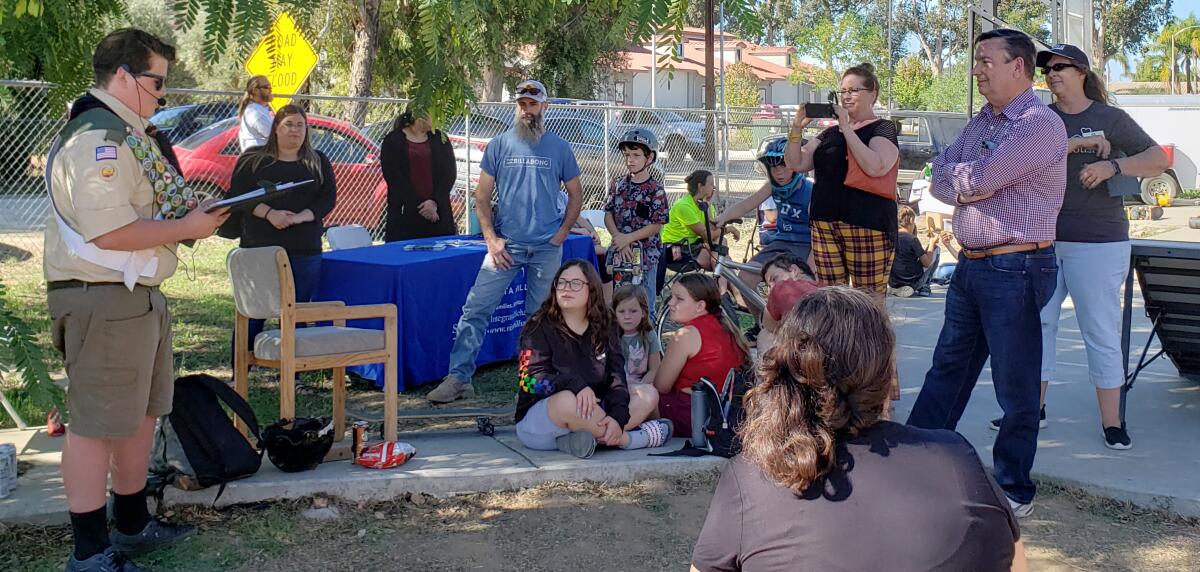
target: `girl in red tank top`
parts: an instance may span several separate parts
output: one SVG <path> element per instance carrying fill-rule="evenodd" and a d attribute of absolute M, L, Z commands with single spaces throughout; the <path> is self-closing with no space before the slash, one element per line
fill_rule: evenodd
<path fill-rule="evenodd" d="M 691 386 L 702 377 L 706 377 L 722 390 L 729 371 L 742 365 L 749 354 L 749 346 L 741 332 L 723 312 L 720 303 L 720 291 L 715 278 L 702 274 L 689 274 L 681 277 L 672 287 L 669 304 L 671 320 L 687 325 L 676 333 L 667 350 L 653 383 L 660 393 L 659 414 L 673 422 L 676 435 L 689 435 L 691 419 Z"/>

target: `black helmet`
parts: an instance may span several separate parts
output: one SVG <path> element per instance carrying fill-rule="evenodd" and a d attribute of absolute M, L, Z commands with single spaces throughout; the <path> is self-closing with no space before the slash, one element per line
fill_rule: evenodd
<path fill-rule="evenodd" d="M 629 145 L 638 145 L 643 147 L 647 156 L 652 152 L 657 152 L 657 138 L 653 132 L 647 129 L 641 128 L 634 128 L 627 131 L 620 139 L 617 144 L 617 149 L 620 150 Z"/>
<path fill-rule="evenodd" d="M 320 418 L 296 418 L 295 421 L 284 419 L 266 428 L 262 434 L 268 456 L 271 461 L 276 467 L 285 472 L 297 472 L 317 468 L 333 445 L 333 423 L 330 417 Z"/>

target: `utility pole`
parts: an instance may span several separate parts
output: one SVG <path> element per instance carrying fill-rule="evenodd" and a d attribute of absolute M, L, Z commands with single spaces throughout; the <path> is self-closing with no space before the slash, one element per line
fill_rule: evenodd
<path fill-rule="evenodd" d="M 704 16 L 705 26 L 705 94 L 704 109 L 709 110 L 705 114 L 705 137 L 706 143 L 704 156 L 715 158 L 716 154 L 715 111 L 716 107 L 714 61 L 714 0 L 705 0 L 705 12 Z"/>
<path fill-rule="evenodd" d="M 710 110 L 715 109 L 714 56 L 714 0 L 705 0 L 704 24 L 705 28 L 705 95 L 704 108 Z"/>

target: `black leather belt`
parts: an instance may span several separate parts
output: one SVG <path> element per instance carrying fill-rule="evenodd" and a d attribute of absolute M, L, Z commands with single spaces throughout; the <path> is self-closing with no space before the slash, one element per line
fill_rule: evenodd
<path fill-rule="evenodd" d="M 125 287 L 124 283 L 120 282 L 90 282 L 79 280 L 64 280 L 60 281 L 51 281 L 47 283 L 47 291 L 51 291 L 72 288 L 82 288 L 104 286 L 118 286 Z M 137 284 L 134 286 L 141 287 L 151 288 L 153 287 Z"/>

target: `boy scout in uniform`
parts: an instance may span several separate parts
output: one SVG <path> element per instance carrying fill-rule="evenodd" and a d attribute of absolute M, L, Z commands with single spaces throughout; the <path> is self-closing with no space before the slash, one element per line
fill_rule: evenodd
<path fill-rule="evenodd" d="M 210 236 L 227 215 L 223 210 L 206 214 L 144 128 L 164 93 L 169 60 L 174 60 L 174 48 L 148 33 L 132 28 L 109 33 L 97 46 L 93 58 L 96 86 L 72 106 L 72 117 L 50 151 L 46 177 L 53 209 L 45 234 L 44 266 L 55 347 L 63 354 L 69 380 L 68 403 L 71 419 L 61 462 L 74 536 L 74 550 L 66 565 L 67 571 L 138 570 L 125 556 L 164 546 L 192 532 L 190 527 L 168 525 L 152 518 L 147 511 L 144 488 L 156 417 L 171 412 L 173 375 L 170 317 L 159 284 L 175 272 L 177 243 Z M 106 486 L 111 468 L 115 527 L 110 538 L 106 515 Z"/>

